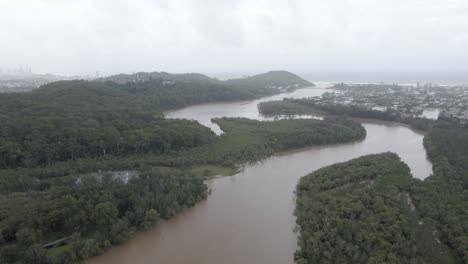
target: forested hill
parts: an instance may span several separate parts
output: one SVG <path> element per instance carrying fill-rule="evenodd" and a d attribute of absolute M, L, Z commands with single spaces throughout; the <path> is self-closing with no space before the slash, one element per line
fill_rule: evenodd
<path fill-rule="evenodd" d="M 133 74 L 120 74 L 98 79 L 98 81 L 110 81 L 120 83 L 131 83 L 155 80 L 163 80 L 167 82 L 195 82 L 200 83 L 223 84 L 228 86 L 249 87 L 256 87 L 257 89 L 266 88 L 294 88 L 310 86 L 314 86 L 314 84 L 288 71 L 271 71 L 268 72 L 243 78 L 237 78 L 224 81 L 209 77 L 205 75 L 197 73 L 173 74 L 165 72 L 141 72 Z"/>
<path fill-rule="evenodd" d="M 298 87 L 314 86 L 314 84 L 294 74 L 287 71 L 271 71 L 266 73 L 256 75 L 244 78 L 234 79 L 227 80 L 226 83 L 231 84 L 252 86 L 275 87 L 287 88 Z"/>
<path fill-rule="evenodd" d="M 185 121 L 165 121 L 161 113 L 166 110 L 194 104 L 218 101 L 246 100 L 280 93 L 279 88 L 265 87 L 265 83 L 244 83 L 240 81 L 227 83 L 198 74 L 183 74 L 153 73 L 151 78 L 145 81 L 120 83 L 109 81 L 87 81 L 79 80 L 53 82 L 33 91 L 19 94 L 0 94 L 0 168 L 30 167 L 48 164 L 52 161 L 60 161 L 84 157 L 94 157 L 112 154 L 127 154 L 142 149 L 141 143 L 151 139 L 161 152 L 187 147 L 192 147 L 206 141 L 205 133 L 198 133 L 203 129 Z M 190 140 L 176 141 L 184 131 L 191 135 Z M 188 145 L 178 144 L 185 141 Z"/>
<path fill-rule="evenodd" d="M 175 74 L 164 72 L 139 72 L 132 74 L 119 74 L 101 78 L 97 81 L 110 81 L 120 83 L 135 82 L 148 81 L 154 79 L 160 79 L 170 81 L 186 81 L 191 82 L 191 81 L 220 83 L 220 81 L 202 74 L 197 73 L 193 73 Z"/>

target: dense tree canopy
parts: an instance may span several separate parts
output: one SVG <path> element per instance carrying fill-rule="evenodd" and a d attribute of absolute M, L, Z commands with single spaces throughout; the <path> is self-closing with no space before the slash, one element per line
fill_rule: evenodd
<path fill-rule="evenodd" d="M 247 99 L 261 94 L 254 91 L 231 88 L 222 89 L 216 86 L 210 87 L 189 83 L 178 83 L 169 88 L 163 85 L 161 80 L 148 82 L 123 84 L 77 81 L 59 82 L 50 84 L 33 92 L 21 94 L 0 94 L 0 154 L 0 168 L 30 167 L 40 165 L 47 165 L 53 162 L 86 157 L 94 157 L 110 155 L 123 155 L 148 152 L 159 153 L 203 144 L 214 137 L 203 127 L 188 121 L 165 120 L 160 112 L 165 109 L 216 100 L 226 100 Z"/>
<path fill-rule="evenodd" d="M 151 78 L 144 81 L 112 82 L 104 80 L 94 81 L 69 81 L 52 83 L 32 92 L 21 94 L 0 94 L 0 217 L 0 263 L 74 263 L 100 253 L 112 245 L 123 242 L 135 231 L 148 228 L 205 198 L 208 190 L 201 176 L 214 175 L 209 169 L 230 168 L 240 164 L 265 158 L 277 151 L 299 147 L 359 140 L 365 136 L 365 130 L 358 123 L 342 118 L 321 120 L 284 120 L 276 122 L 264 122 L 241 119 L 219 119 L 215 120 L 226 133 L 218 137 L 209 129 L 193 121 L 165 119 L 161 113 L 165 110 L 201 102 L 247 99 L 277 93 L 278 89 L 250 83 L 226 83 L 196 75 L 182 75 L 172 80 Z M 113 176 L 113 171 L 132 169 L 140 173 L 128 180 Z"/>
<path fill-rule="evenodd" d="M 295 99 L 290 99 L 286 98 L 281 101 L 272 101 L 260 103 L 259 108 L 260 113 L 267 116 L 282 115 L 293 115 L 316 114 L 321 115 L 325 114 L 330 115 L 344 115 L 355 118 L 371 119 L 375 119 L 387 121 L 405 123 L 417 129 L 428 130 L 435 121 L 423 118 L 415 117 L 404 117 L 397 111 L 389 109 L 385 111 L 372 110 L 363 106 L 355 105 L 346 105 L 319 101 L 315 98 Z"/>
<path fill-rule="evenodd" d="M 343 118 L 328 118 L 323 121 L 317 120 L 284 120 L 264 122 L 238 118 L 222 118 L 215 120 L 225 132 L 221 137 L 216 137 L 211 141 L 203 145 L 162 154 L 151 154 L 131 156 L 122 158 L 102 158 L 70 161 L 38 168 L 3 170 L 0 185 L 0 230 L 1 234 L 0 247 L 2 254 L 1 260 L 7 263 L 15 263 L 24 259 L 20 253 L 27 248 L 35 248 L 34 254 L 41 254 L 40 258 L 52 262 L 60 263 L 80 260 L 100 253 L 112 244 L 123 242 L 135 230 L 148 228 L 157 223 L 160 218 L 169 218 L 180 210 L 193 204 L 206 196 L 206 187 L 201 178 L 182 168 L 211 164 L 233 165 L 265 158 L 275 152 L 299 147 L 346 142 L 362 139 L 365 135 L 365 130 L 359 123 Z M 80 170 L 96 171 L 103 166 L 110 170 L 121 168 L 122 164 L 131 168 L 139 168 L 143 173 L 126 182 L 107 173 L 76 174 Z M 65 244 L 48 250 L 43 245 L 61 238 L 67 238 Z M 61 171 L 58 176 L 55 170 Z"/>
<path fill-rule="evenodd" d="M 141 74 L 144 78 L 135 80 L 129 77 L 119 76 L 110 77 L 109 80 L 89 81 L 62 81 L 48 84 L 32 92 L 16 94 L 0 94 L 0 168 L 32 167 L 40 165 L 48 165 L 57 161 L 72 160 L 85 157 L 118 156 L 149 153 L 159 154 L 205 144 L 214 138 L 206 130 L 208 129 L 187 121 L 164 120 L 162 111 L 194 104 L 216 101 L 244 100 L 279 93 L 278 89 L 269 87 L 273 84 L 281 85 L 286 84 L 304 86 L 308 82 L 293 74 L 284 72 L 273 72 L 254 77 L 224 82 L 198 74 L 179 74 L 157 73 Z"/>
<path fill-rule="evenodd" d="M 201 178 L 185 174 L 168 173 L 164 171 L 152 169 L 144 172 L 137 177 L 132 178 L 126 183 L 107 174 L 74 175 L 69 176 L 53 186 L 50 190 L 19 193 L 12 193 L 0 196 L 0 263 L 31 263 L 24 262 L 23 253 L 26 249 L 33 247 L 40 252 L 48 252 L 42 245 L 64 237 L 68 239 L 66 245 L 56 249 L 54 254 L 41 254 L 41 258 L 45 259 L 45 263 L 68 263 L 80 260 L 100 253 L 112 244 L 124 242 L 135 230 L 148 228 L 157 223 L 160 218 L 169 218 L 182 209 L 191 206 L 196 202 L 206 197 L 207 189 Z"/>
<path fill-rule="evenodd" d="M 172 124 L 165 127 L 166 135 L 184 146 L 162 152 L 151 149 L 151 143 L 142 138 L 146 151 L 137 151 L 130 155 L 88 157 L 72 160 L 59 162 L 46 166 L 0 170 L 0 192 L 9 192 L 47 189 L 62 177 L 72 174 L 114 170 L 120 170 L 158 166 L 185 168 L 210 165 L 218 165 L 232 167 L 247 162 L 256 161 L 267 157 L 276 152 L 300 147 L 348 142 L 361 139 L 365 136 L 365 130 L 359 123 L 343 118 L 328 118 L 323 121 L 315 120 L 283 120 L 272 122 L 263 122 L 238 118 L 224 118 L 215 120 L 226 133 L 219 137 L 214 136 L 213 132 L 197 124 L 186 121 L 194 126 L 193 130 L 177 128 L 178 120 L 164 120 Z M 192 144 L 194 138 L 205 139 L 197 144 Z M 175 130 L 168 130 L 174 126 Z"/>
<path fill-rule="evenodd" d="M 409 169 L 399 158 L 396 154 L 390 153 L 366 156 L 343 163 L 337 164 L 318 170 L 307 176 L 302 178 L 297 188 L 297 205 L 296 210 L 297 222 L 300 228 L 300 245 L 301 249 L 296 255 L 297 263 L 452 263 L 452 259 L 444 245 L 437 243 L 431 229 L 422 224 L 412 204 L 412 197 L 408 192 L 413 185 L 420 184 L 417 180 L 412 179 Z M 420 241 L 427 238 L 431 241 Z"/>
<path fill-rule="evenodd" d="M 423 186 L 414 189 L 415 204 L 419 207 L 422 215 L 435 221 L 442 242 L 447 244 L 454 250 L 456 257 L 458 263 L 468 263 L 468 220 L 468 177 L 468 172 L 467 168 L 468 160 L 468 127 L 454 122 L 443 120 L 439 120 L 428 133 L 425 138 L 425 144 L 429 157 L 433 164 L 434 174 L 426 179 Z"/>
<path fill-rule="evenodd" d="M 438 239 L 443 245 L 447 245 L 451 253 L 446 255 L 454 255 L 453 259 L 445 263 L 468 263 L 468 227 L 466 219 L 468 218 L 468 137 L 468 127 L 454 120 L 447 119 L 431 120 L 420 118 L 414 118 L 402 117 L 398 112 L 386 111 L 377 111 L 358 106 L 340 105 L 329 103 L 318 103 L 313 99 L 286 99 L 282 101 L 262 103 L 259 108 L 262 113 L 271 115 L 298 114 L 345 115 L 352 117 L 375 119 L 400 122 L 425 131 L 426 135 L 424 141 L 428 155 L 433 165 L 434 173 L 423 182 L 411 185 L 408 190 L 411 195 L 420 215 L 434 233 L 438 235 Z M 429 235 L 428 241 L 434 241 Z"/>
<path fill-rule="evenodd" d="M 327 118 L 323 121 L 317 120 L 295 120 L 289 119 L 274 121 L 259 121 L 242 118 L 221 118 L 213 120 L 226 132 L 220 136 L 219 140 L 209 144 L 182 152 L 178 155 L 162 156 L 159 165 L 172 166 L 190 166 L 202 164 L 225 164 L 229 165 L 255 161 L 265 158 L 276 152 L 302 147 L 349 142 L 359 140 L 364 138 L 366 134 L 365 130 L 359 123 L 346 118 Z"/>
<path fill-rule="evenodd" d="M 299 87 L 314 86 L 314 84 L 286 71 L 272 71 L 265 73 L 247 77 L 246 78 L 236 79 L 227 80 L 226 83 L 233 85 L 239 85 L 257 87 L 259 86 L 264 87 L 272 87 L 285 88 L 289 90 L 293 90 Z"/>
<path fill-rule="evenodd" d="M 133 74 L 120 74 L 98 79 L 101 81 L 111 81 L 119 83 L 128 83 L 146 81 L 156 79 L 161 79 L 173 81 L 184 81 L 197 82 L 207 84 L 220 84 L 222 83 L 230 85 L 238 86 L 262 88 L 269 87 L 286 87 L 290 86 L 295 88 L 309 86 L 314 86 L 314 84 L 292 73 L 285 71 L 272 71 L 264 73 L 240 78 L 231 79 L 224 81 L 209 77 L 205 75 L 196 73 L 174 74 L 163 72 L 141 72 Z"/>

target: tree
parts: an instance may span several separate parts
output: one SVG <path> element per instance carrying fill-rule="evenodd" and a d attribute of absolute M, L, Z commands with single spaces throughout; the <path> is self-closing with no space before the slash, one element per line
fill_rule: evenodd
<path fill-rule="evenodd" d="M 117 221 L 118 217 L 118 210 L 114 204 L 110 202 L 102 202 L 104 203 L 100 203 L 95 206 L 95 222 L 99 230 L 103 232 L 108 233 L 113 224 Z"/>
<path fill-rule="evenodd" d="M 158 212 L 154 209 L 150 209 L 146 211 L 145 216 L 144 223 L 143 221 L 142 227 L 143 229 L 147 229 L 153 226 L 159 222 L 160 220 L 160 216 Z"/>
<path fill-rule="evenodd" d="M 25 251 L 24 255 L 24 259 L 26 263 L 35 264 L 46 264 L 50 263 L 47 256 L 47 251 L 40 245 L 36 244 L 31 246 Z"/>
<path fill-rule="evenodd" d="M 29 245 L 33 244 L 41 238 L 40 232 L 33 230 L 29 228 L 25 227 L 26 228 L 22 228 L 16 232 L 16 237 L 17 241 L 24 245 Z"/>

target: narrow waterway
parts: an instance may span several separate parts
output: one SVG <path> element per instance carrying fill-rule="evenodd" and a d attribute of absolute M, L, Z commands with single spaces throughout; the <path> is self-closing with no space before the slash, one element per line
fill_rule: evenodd
<path fill-rule="evenodd" d="M 246 166 L 242 172 L 231 177 L 217 178 L 207 182 L 213 193 L 204 201 L 150 230 L 137 234 L 125 244 L 115 247 L 99 257 L 91 259 L 88 263 L 105 264 L 127 263 L 196 264 L 263 264 L 284 264 L 293 263 L 293 254 L 296 249 L 297 237 L 293 231 L 295 226 L 294 207 L 294 190 L 299 178 L 321 167 L 355 158 L 362 155 L 390 151 L 397 153 L 410 167 L 414 176 L 421 179 L 428 177 L 432 170 L 422 144 L 423 134 L 397 124 L 365 121 L 364 125 L 367 131 L 367 138 L 361 142 L 303 149 L 279 154 L 260 162 Z M 209 121 L 212 117 L 228 116 L 238 116 L 261 119 L 256 106 L 259 101 L 277 100 L 286 97 L 306 97 L 319 95 L 326 90 L 321 89 L 304 89 L 288 94 L 275 96 L 249 102 L 197 105 L 167 114 L 172 118 L 181 118 L 194 119 L 214 129 L 220 129 Z"/>
<path fill-rule="evenodd" d="M 328 91 L 332 91 L 325 88 L 330 87 L 330 83 L 317 83 L 315 88 L 309 88 L 299 89 L 289 93 L 284 93 L 251 101 L 241 101 L 225 103 L 218 103 L 204 104 L 192 106 L 178 110 L 172 111 L 165 113 L 166 118 L 179 118 L 196 120 L 203 125 L 211 128 L 216 134 L 221 134 L 222 132 L 218 126 L 210 121 L 211 119 L 217 117 L 241 117 L 260 120 L 272 120 L 275 118 L 262 116 L 258 111 L 258 104 L 262 102 L 280 100 L 284 98 L 305 98 L 319 96 Z"/>

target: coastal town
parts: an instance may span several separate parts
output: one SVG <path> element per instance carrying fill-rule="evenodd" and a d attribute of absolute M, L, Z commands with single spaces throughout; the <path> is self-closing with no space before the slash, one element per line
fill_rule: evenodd
<path fill-rule="evenodd" d="M 348 84 L 340 83 L 334 85 L 329 92 L 325 93 L 322 97 L 317 99 L 323 103 L 328 103 L 363 106 L 370 109 L 382 111 L 391 110 L 399 112 L 402 116 L 411 117 L 424 117 L 433 119 L 437 119 L 439 115 L 445 117 L 454 118 L 464 122 L 468 121 L 468 87 L 462 86 L 441 86 L 433 84 L 400 85 L 396 84 Z"/>

